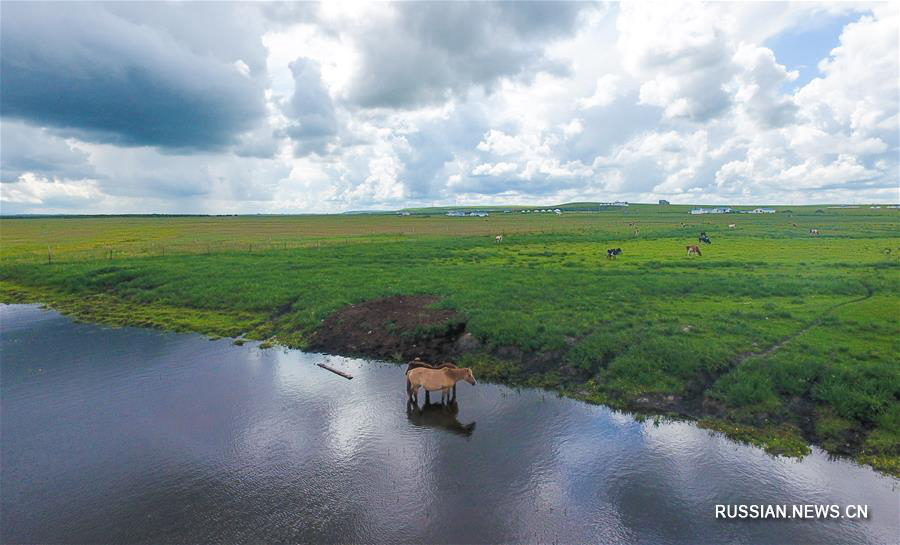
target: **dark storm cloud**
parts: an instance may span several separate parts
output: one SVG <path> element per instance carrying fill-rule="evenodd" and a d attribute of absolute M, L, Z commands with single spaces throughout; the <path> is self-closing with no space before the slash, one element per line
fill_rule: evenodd
<path fill-rule="evenodd" d="M 383 107 L 400 108 L 439 103 L 454 95 L 462 95 L 473 86 L 481 86 L 488 90 L 502 77 L 530 77 L 537 72 L 565 73 L 569 67 L 545 56 L 544 49 L 548 41 L 574 33 L 578 12 L 591 4 L 558 2 L 496 3 L 445 2 L 412 2 L 392 5 L 396 19 L 390 21 L 390 28 L 374 23 L 360 32 L 357 41 L 363 56 L 360 69 L 351 85 L 350 100 L 366 107 Z"/>
<path fill-rule="evenodd" d="M 177 6 L 132 4 L 110 5 L 63 3 L 43 4 L 3 3 L 0 67 L 3 83 L 0 95 L 0 113 L 5 119 L 14 118 L 71 132 L 81 139 L 123 145 L 146 145 L 180 149 L 220 149 L 233 142 L 240 133 L 253 129 L 265 114 L 263 87 L 253 76 L 264 70 L 264 50 L 246 45 L 259 37 L 243 36 L 228 41 L 214 31 L 240 28 L 223 24 L 225 10 L 204 16 L 200 9 Z"/>
<path fill-rule="evenodd" d="M 327 144 L 333 140 L 339 129 L 332 100 L 322 81 L 320 67 L 316 61 L 304 58 L 298 58 L 289 65 L 294 79 L 294 93 L 284 109 L 284 114 L 293 122 L 286 130 L 287 135 L 292 139 L 296 156 L 304 156 L 313 153 L 325 154 Z"/>

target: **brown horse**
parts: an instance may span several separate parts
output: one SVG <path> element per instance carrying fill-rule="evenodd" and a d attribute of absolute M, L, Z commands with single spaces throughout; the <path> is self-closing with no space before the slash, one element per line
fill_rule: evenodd
<path fill-rule="evenodd" d="M 407 376 L 409 382 L 408 393 L 409 398 L 418 404 L 418 390 L 423 387 L 426 392 L 441 390 L 442 394 L 441 402 L 449 401 L 451 389 L 458 381 L 463 380 L 475 386 L 476 381 L 470 368 L 454 368 L 432 369 L 421 367 L 410 370 Z"/>
<path fill-rule="evenodd" d="M 695 254 L 699 256 L 702 256 L 699 246 L 695 245 L 690 245 L 686 246 L 688 256 Z"/>
<path fill-rule="evenodd" d="M 450 362 L 445 362 L 434 365 L 427 363 L 417 357 L 413 361 L 409 362 L 406 370 L 407 380 L 407 391 L 410 387 L 410 382 L 408 378 L 409 372 L 414 369 L 419 368 L 439 369 L 446 368 L 456 369 L 458 367 Z M 454 383 L 452 391 L 454 400 L 456 396 L 456 387 Z M 426 402 L 429 401 L 429 396 L 426 390 Z"/>

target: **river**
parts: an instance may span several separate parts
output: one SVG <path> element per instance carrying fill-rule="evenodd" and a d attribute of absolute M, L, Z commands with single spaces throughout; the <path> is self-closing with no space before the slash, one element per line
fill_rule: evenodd
<path fill-rule="evenodd" d="M 832 460 L 819 449 L 800 461 L 772 456 L 685 423 L 636 422 L 631 416 L 536 390 L 518 390 L 491 384 L 459 384 L 457 412 L 435 408 L 422 413 L 406 411 L 403 367 L 386 363 L 246 345 L 195 335 L 81 324 L 34 306 L 10 305 L 0 307 L 0 542 L 78 543 L 387 542 L 448 543 L 505 542 L 576 543 L 896 543 L 899 534 L 900 482 L 844 460 Z M 867 504 L 869 519 L 811 520 L 715 520 L 715 504 Z M 355 376 L 349 381 L 314 365 L 324 361 Z"/>

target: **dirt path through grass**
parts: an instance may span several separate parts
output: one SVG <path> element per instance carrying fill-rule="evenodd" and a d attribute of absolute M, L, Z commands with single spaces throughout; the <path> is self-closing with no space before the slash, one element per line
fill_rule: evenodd
<path fill-rule="evenodd" d="M 736 359 L 734 365 L 726 371 L 726 373 L 732 369 L 742 364 L 749 359 L 758 357 L 763 358 L 773 355 L 777 351 L 785 345 L 819 325 L 836 310 L 845 306 L 861 302 L 870 299 L 874 293 L 872 289 L 866 286 L 867 294 L 861 297 L 839 303 L 832 306 L 827 309 L 817 318 L 796 332 L 778 341 L 765 350 L 756 352 L 748 352 L 741 355 Z"/>

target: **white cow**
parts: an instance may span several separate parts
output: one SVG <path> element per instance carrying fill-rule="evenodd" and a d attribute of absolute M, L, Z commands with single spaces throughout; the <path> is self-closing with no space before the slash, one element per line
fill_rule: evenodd
<path fill-rule="evenodd" d="M 503 235 L 497 235 L 495 238 L 495 242 L 498 243 L 502 243 L 503 239 Z"/>
<path fill-rule="evenodd" d="M 733 229 L 735 229 L 736 228 L 736 224 L 730 224 L 729 223 L 728 228 Z"/>

